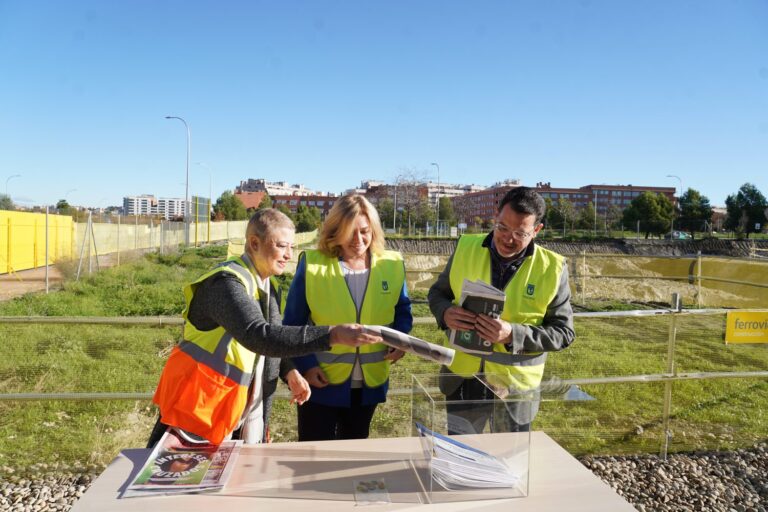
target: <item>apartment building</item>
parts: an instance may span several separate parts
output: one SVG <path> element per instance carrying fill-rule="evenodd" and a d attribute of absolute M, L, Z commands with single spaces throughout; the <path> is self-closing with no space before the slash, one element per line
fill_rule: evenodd
<path fill-rule="evenodd" d="M 318 195 L 280 195 L 270 196 L 273 203 L 273 207 L 285 206 L 294 214 L 300 205 L 304 205 L 310 208 L 314 207 L 320 209 L 322 218 L 326 216 L 339 196 L 328 194 Z"/>
<path fill-rule="evenodd" d="M 494 184 L 487 188 L 477 191 L 467 193 L 463 195 L 453 197 L 452 201 L 454 212 L 459 223 L 474 224 L 476 219 L 486 222 L 496 217 L 498 204 L 507 192 L 512 189 L 521 185 L 520 180 L 516 179 L 508 179 Z"/>
<path fill-rule="evenodd" d="M 157 205 L 157 199 L 152 195 L 143 194 L 143 195 L 123 197 L 123 214 L 132 216 L 143 215 L 153 215 Z"/>
<path fill-rule="evenodd" d="M 269 182 L 264 179 L 250 179 L 240 182 L 240 186 L 236 187 L 235 194 L 250 192 L 266 192 L 270 197 L 280 195 L 315 195 L 319 193 L 309 189 L 302 184 L 289 184 L 285 181 Z"/>
<path fill-rule="evenodd" d="M 549 198 L 554 205 L 561 199 L 568 201 L 578 210 L 587 206 L 591 201 L 594 205 L 598 214 L 605 214 L 612 204 L 622 210 L 629 206 L 632 200 L 644 192 L 659 193 L 665 196 L 674 204 L 677 200 L 675 196 L 676 189 L 672 187 L 665 187 L 622 185 L 588 185 L 578 188 L 562 188 L 552 187 L 549 182 L 541 182 L 536 184 L 536 190 L 545 198 Z"/>

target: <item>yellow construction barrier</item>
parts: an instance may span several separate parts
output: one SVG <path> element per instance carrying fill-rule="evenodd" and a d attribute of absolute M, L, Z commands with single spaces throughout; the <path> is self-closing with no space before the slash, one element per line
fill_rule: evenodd
<path fill-rule="evenodd" d="M 46 214 L 1 210 L 0 215 L 0 274 L 15 272 L 45 266 L 46 242 Z M 72 217 L 50 214 L 48 218 L 48 262 L 53 263 L 62 259 L 69 259 L 73 257 L 74 224 Z"/>

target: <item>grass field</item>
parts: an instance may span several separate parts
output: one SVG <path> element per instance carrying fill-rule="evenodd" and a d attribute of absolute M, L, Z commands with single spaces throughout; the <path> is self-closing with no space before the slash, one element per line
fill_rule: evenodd
<path fill-rule="evenodd" d="M 670 449 L 674 451 L 738 448 L 768 437 L 768 382 L 764 377 L 663 383 L 655 382 L 617 383 L 581 386 L 597 400 L 581 402 L 544 401 L 533 427 L 547 432 L 575 454 L 657 453 L 664 439 L 663 406 L 666 386 L 671 389 Z M 0 324 L 0 337 L 8 348 L 0 363 L 0 393 L 123 392 L 152 392 L 167 354 L 180 336 L 180 327 L 85 326 Z M 87 400 L 79 401 L 51 400 L 32 401 L 0 400 L 0 467 L 22 468 L 41 460 L 67 467 L 104 465 L 122 448 L 143 445 L 156 414 L 148 400 Z M 128 316 L 179 315 L 182 308 L 181 286 L 224 257 L 225 248 L 213 247 L 164 256 L 151 255 L 126 265 L 101 272 L 79 282 L 68 281 L 60 292 L 27 296 L 0 304 L 0 316 Z M 577 341 L 568 350 L 548 356 L 547 377 L 555 379 L 606 377 L 665 373 L 670 316 L 643 317 L 576 318 Z M 751 371 L 768 369 L 768 347 L 723 345 L 724 315 L 678 316 L 675 364 L 679 372 Z M 437 366 L 409 355 L 393 367 L 390 398 L 378 410 L 373 423 L 373 437 L 410 435 L 410 396 L 404 392 L 411 387 L 411 374 L 435 374 Z M 295 410 L 284 400 L 276 400 L 272 421 L 273 440 L 295 440 Z M 415 326 L 414 335 L 436 343 L 444 336 L 432 323 Z M 415 304 L 414 317 L 430 316 L 426 304 Z M 607 309 L 622 310 L 622 304 L 607 303 Z"/>

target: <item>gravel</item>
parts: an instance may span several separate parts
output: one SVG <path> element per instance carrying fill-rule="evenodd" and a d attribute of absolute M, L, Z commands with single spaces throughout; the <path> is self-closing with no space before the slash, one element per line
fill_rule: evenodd
<path fill-rule="evenodd" d="M 670 455 L 666 461 L 654 456 L 581 457 L 581 462 L 641 512 L 659 511 L 768 512 L 768 444 L 762 443 L 748 450 Z M 89 468 L 81 472 L 49 472 L 47 467 L 29 468 L 25 475 L 38 473 L 34 478 L 15 474 L 11 468 L 1 467 L 0 472 L 0 511 L 68 511 L 98 475 L 96 468 Z"/>
<path fill-rule="evenodd" d="M 584 457 L 580 459 L 582 463 L 640 511 L 690 511 L 765 512 L 768 508 L 768 444 L 763 443 L 747 450 L 670 455 L 665 461 L 655 456 L 598 457 Z"/>

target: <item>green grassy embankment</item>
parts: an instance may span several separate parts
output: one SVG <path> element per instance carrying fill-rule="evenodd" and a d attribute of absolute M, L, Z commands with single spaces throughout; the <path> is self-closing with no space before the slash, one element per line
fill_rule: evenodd
<path fill-rule="evenodd" d="M 5 340 L 6 354 L 0 362 L 0 393 L 117 392 L 152 392 L 168 352 L 180 335 L 180 327 L 81 326 L 0 324 L 0 338 Z M 104 465 L 122 448 L 142 446 L 156 415 L 148 400 L 88 400 L 0 401 L 0 467 L 23 468 L 34 462 L 46 461 L 68 467 Z M 151 255 L 132 263 L 98 273 L 79 282 L 67 281 L 61 291 L 47 295 L 35 294 L 0 304 L 0 316 L 134 316 L 179 315 L 183 306 L 181 286 L 224 258 L 224 248 L 213 247 L 170 256 Z M 637 382 L 581 386 L 597 400 L 585 402 L 544 401 L 533 428 L 545 430 L 575 454 L 656 453 L 662 443 L 664 383 Z M 671 385 L 670 446 L 672 450 L 723 449 L 747 446 L 768 434 L 768 381 L 755 378 L 681 382 Z M 546 375 L 560 379 L 655 374 L 665 372 L 670 316 L 647 317 L 577 318 L 577 342 L 565 352 L 550 354 Z M 721 314 L 679 318 L 675 362 L 679 372 L 763 370 L 768 367 L 768 351 L 761 347 L 723 345 L 724 318 Z M 411 388 L 410 374 L 436 373 L 437 366 L 409 355 L 393 367 L 390 399 L 376 411 L 371 435 L 378 437 L 410 434 L 410 398 L 395 391 Z M 276 401 L 272 422 L 274 440 L 295 440 L 295 412 L 285 400 Z M 444 337 L 433 324 L 416 325 L 414 335 L 438 343 Z M 414 317 L 430 316 L 426 304 L 414 305 Z M 623 304 L 607 303 L 607 309 L 624 309 Z M 414 292 L 414 298 L 424 298 L 424 292 Z"/>

